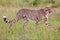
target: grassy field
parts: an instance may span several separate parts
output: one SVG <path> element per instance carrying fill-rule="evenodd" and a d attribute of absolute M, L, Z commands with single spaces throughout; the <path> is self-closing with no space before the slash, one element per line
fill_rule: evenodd
<path fill-rule="evenodd" d="M 9 20 L 12 20 L 16 14 L 18 12 L 19 8 L 11 8 L 1 7 L 0 10 L 0 40 L 60 40 L 60 13 L 56 13 L 56 14 L 53 13 L 49 15 L 49 22 L 52 28 L 53 27 L 55 30 L 54 31 L 47 28 L 43 22 L 42 21 L 38 23 L 40 24 L 37 26 L 37 29 L 35 29 L 34 24 L 35 26 L 34 22 L 28 22 L 27 29 L 25 33 L 23 30 L 23 21 L 21 20 L 14 24 L 13 25 L 11 29 L 7 29 L 8 27 L 6 23 L 5 24 L 2 18 L 3 15 L 7 15 Z"/>
<path fill-rule="evenodd" d="M 37 7 L 43 6 L 47 4 L 48 4 L 50 3 L 43 0 L 0 0 L 0 40 L 60 40 L 60 10 L 59 12 L 60 8 L 60 7 L 57 9 L 55 10 L 58 12 L 54 13 L 51 13 L 49 16 L 49 22 L 51 26 L 53 29 L 53 30 L 50 29 L 46 27 L 46 25 L 42 22 L 44 21 L 40 21 L 39 24 L 35 30 L 35 28 L 34 24 L 35 26 L 34 22 L 29 21 L 27 27 L 27 29 L 24 33 L 23 26 L 23 21 L 21 20 L 20 19 L 17 23 L 13 24 L 12 28 L 11 29 L 7 29 L 9 28 L 8 24 L 4 23 L 2 16 L 5 15 L 9 18 L 7 19 L 10 20 L 14 19 L 16 14 L 20 8 L 24 7 L 28 8 L 27 7 L 29 8 L 29 6 L 32 10 L 32 8 L 35 9 L 34 7 L 36 7 L 36 9 L 40 9 Z M 56 4 L 57 3 L 53 4 L 53 8 L 54 7 L 60 6 L 60 3 L 56 2 L 58 3 Z M 57 4 L 58 4 L 58 5 L 57 6 Z"/>

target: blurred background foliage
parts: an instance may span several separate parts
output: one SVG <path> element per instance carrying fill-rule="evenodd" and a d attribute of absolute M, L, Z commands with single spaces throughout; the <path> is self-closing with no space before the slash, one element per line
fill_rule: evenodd
<path fill-rule="evenodd" d="M 60 40 L 60 0 L 0 0 L 0 40 Z M 18 23 L 15 24 L 13 24 L 12 28 L 10 30 L 8 24 L 4 23 L 3 18 L 2 17 L 3 15 L 6 15 L 8 17 L 8 20 L 11 20 L 15 18 L 15 16 L 19 9 L 20 10 L 21 7 L 27 7 L 28 8 L 28 7 L 33 7 L 31 9 L 35 7 L 36 8 L 37 7 L 38 8 L 38 7 L 42 7 L 47 5 L 52 4 L 52 7 L 55 7 L 56 8 L 54 12 L 56 13 L 52 13 L 49 15 L 49 24 L 51 24 L 51 27 L 54 28 L 53 30 L 51 30 L 46 27 L 43 22 L 40 21 L 38 26 L 37 29 L 35 30 L 34 23 L 33 22 L 29 22 L 26 28 L 27 28 L 26 32 L 24 32 L 24 30 L 23 30 L 23 21 L 21 20 L 21 21 L 18 21 Z M 58 7 L 57 9 L 56 7 Z M 54 30 L 55 29 L 55 30 Z"/>
<path fill-rule="evenodd" d="M 55 0 L 0 0 L 0 6 L 7 7 L 35 7 L 43 5 L 50 4 L 50 3 L 53 4 L 52 7 L 56 7 L 60 6 L 60 3 Z"/>

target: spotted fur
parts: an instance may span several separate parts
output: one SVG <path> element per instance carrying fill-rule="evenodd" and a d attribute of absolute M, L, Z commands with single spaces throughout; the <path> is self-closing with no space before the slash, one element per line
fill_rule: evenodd
<path fill-rule="evenodd" d="M 5 20 L 6 23 L 9 23 L 11 24 L 16 22 L 21 19 L 25 20 L 24 21 L 24 23 L 23 27 L 25 28 L 27 24 L 28 21 L 31 20 L 35 21 L 36 25 L 40 20 L 44 20 L 44 22 L 48 27 L 48 17 L 49 13 L 53 12 L 51 10 L 51 8 L 47 7 L 46 7 L 38 10 L 25 9 L 20 9 L 16 15 L 16 18 L 10 21 Z M 6 21 L 7 21 L 8 22 L 6 22 Z"/>

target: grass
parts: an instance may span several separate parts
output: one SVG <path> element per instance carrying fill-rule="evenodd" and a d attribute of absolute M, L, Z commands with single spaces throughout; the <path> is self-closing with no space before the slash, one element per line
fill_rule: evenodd
<path fill-rule="evenodd" d="M 42 6 L 52 3 L 50 4 L 54 4 L 51 6 L 55 8 L 56 7 L 60 7 L 60 3 L 58 2 L 55 1 L 57 0 L 0 0 L 0 6 L 5 7 L 38 7 L 42 5 Z"/>
<path fill-rule="evenodd" d="M 37 6 L 35 7 L 48 4 L 50 3 L 45 1 L 47 0 L 43 1 L 45 0 L 16 0 L 18 1 L 12 0 L 0 0 L 0 40 L 60 40 L 60 13 L 53 14 L 53 13 L 49 15 L 49 22 L 51 26 L 51 27 L 55 29 L 54 31 L 49 29 L 50 28 L 47 28 L 45 24 L 41 21 L 40 21 L 38 26 L 37 26 L 35 30 L 35 28 L 34 24 L 35 26 L 34 22 L 28 22 L 28 24 L 26 28 L 28 29 L 24 32 L 23 27 L 23 21 L 21 20 L 20 19 L 17 23 L 13 24 L 12 28 L 10 29 L 8 29 L 8 24 L 4 23 L 3 19 L 2 18 L 3 15 L 7 15 L 8 16 L 8 20 L 12 20 L 14 18 L 20 7 L 28 7 Z M 56 3 L 51 6 L 53 7 L 59 7 L 60 5 L 60 3 Z M 55 16 L 55 17 L 54 18 L 54 16 Z"/>
<path fill-rule="evenodd" d="M 11 29 L 6 29 L 8 28 L 7 24 L 3 22 L 2 16 L 5 15 L 7 15 L 9 20 L 12 20 L 16 14 L 19 9 L 20 8 L 7 8 L 4 7 L 0 8 L 0 40 L 60 40 L 60 22 L 59 18 L 60 15 L 56 17 L 58 17 L 58 18 L 56 18 L 52 17 L 56 14 L 50 14 L 49 17 L 49 22 L 51 26 L 52 27 L 56 29 L 55 32 L 52 30 L 48 29 L 42 21 L 38 23 L 40 24 L 37 26 L 37 29 L 35 29 L 34 24 L 35 26 L 34 22 L 28 22 L 27 28 L 26 32 L 24 32 L 23 27 L 23 21 L 21 20 L 18 22 L 14 24 L 13 25 Z M 58 14 L 57 13 L 57 15 L 58 15 Z"/>

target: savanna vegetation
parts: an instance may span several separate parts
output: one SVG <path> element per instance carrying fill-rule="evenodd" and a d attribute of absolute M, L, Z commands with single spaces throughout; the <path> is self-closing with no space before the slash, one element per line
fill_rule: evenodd
<path fill-rule="evenodd" d="M 60 1 L 58 0 L 0 0 L 0 40 L 60 40 L 60 10 L 59 12 L 60 8 Z M 34 24 L 35 26 L 34 22 L 30 22 L 32 21 L 28 22 L 27 29 L 24 33 L 23 26 L 23 21 L 21 20 L 20 19 L 17 23 L 13 24 L 12 28 L 10 29 L 8 29 L 8 26 L 10 26 L 5 23 L 4 22 L 2 17 L 3 15 L 7 15 L 8 19 L 9 20 L 10 20 L 14 19 L 16 14 L 20 8 L 26 7 L 27 8 L 32 8 L 30 9 L 35 8 L 37 9 L 39 7 L 48 5 L 51 4 L 53 5 L 51 6 L 55 9 L 55 13 L 51 13 L 49 16 L 49 22 L 51 26 L 51 27 L 55 29 L 54 31 L 47 28 L 45 24 L 41 21 L 40 20 L 38 27 L 37 25 L 37 29 L 35 29 Z"/>

